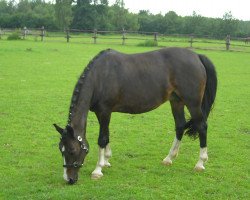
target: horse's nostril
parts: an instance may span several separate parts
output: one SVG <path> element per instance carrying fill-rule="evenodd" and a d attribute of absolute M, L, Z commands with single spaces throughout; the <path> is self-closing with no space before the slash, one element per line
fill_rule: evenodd
<path fill-rule="evenodd" d="M 70 178 L 68 182 L 71 186 L 73 184 L 76 183 L 77 180 L 75 180 L 71 178 Z"/>

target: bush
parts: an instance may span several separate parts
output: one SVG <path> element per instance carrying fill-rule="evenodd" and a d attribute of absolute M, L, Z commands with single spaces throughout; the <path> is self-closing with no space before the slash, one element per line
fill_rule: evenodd
<path fill-rule="evenodd" d="M 19 40 L 22 38 L 20 37 L 18 32 L 13 32 L 15 33 L 10 34 L 7 39 L 8 40 Z"/>
<path fill-rule="evenodd" d="M 158 46 L 158 42 L 154 40 L 146 40 L 146 41 L 139 43 L 137 46 L 151 47 L 155 47 Z"/>

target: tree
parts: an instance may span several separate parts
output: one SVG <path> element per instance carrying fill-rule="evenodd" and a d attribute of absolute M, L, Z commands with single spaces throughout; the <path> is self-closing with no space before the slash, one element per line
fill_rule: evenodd
<path fill-rule="evenodd" d="M 74 15 L 73 20 L 71 26 L 71 27 L 79 29 L 94 29 L 96 24 L 96 17 L 98 13 L 96 11 L 93 7 L 93 6 L 85 4 L 80 6 L 76 5 L 76 6 L 74 9 Z"/>
<path fill-rule="evenodd" d="M 237 32 L 237 36 L 242 37 L 249 37 L 250 35 L 250 21 L 239 21 L 238 29 Z"/>
<path fill-rule="evenodd" d="M 83 5 L 90 5 L 92 2 L 92 0 L 76 0 L 77 4 L 77 7 L 79 7 Z"/>
<path fill-rule="evenodd" d="M 137 14 L 129 13 L 129 11 L 126 15 L 126 23 L 124 29 L 127 30 L 135 31 L 139 29 L 138 19 L 138 15 Z"/>
<path fill-rule="evenodd" d="M 127 22 L 126 21 L 126 15 L 128 12 L 128 10 L 124 8 L 124 4 L 123 0 L 116 0 L 115 4 L 109 8 L 112 10 L 108 13 L 111 13 L 110 18 L 109 18 L 111 23 L 116 30 L 121 30 L 126 27 Z"/>
<path fill-rule="evenodd" d="M 55 14 L 58 27 L 62 30 L 66 28 L 68 28 L 71 23 L 72 19 L 72 12 L 71 5 L 72 1 L 70 0 L 56 0 L 55 9 Z"/>
<path fill-rule="evenodd" d="M 102 30 L 108 30 L 108 20 L 109 22 L 108 15 L 108 6 L 104 4 L 97 4 L 99 5 L 95 5 L 94 8 L 96 12 L 96 15 L 94 28 Z"/>
<path fill-rule="evenodd" d="M 122 0 L 116 0 L 114 5 L 115 5 L 123 9 L 124 9 L 125 5 L 124 1 Z"/>
<path fill-rule="evenodd" d="M 12 14 L 13 13 L 12 10 L 12 5 L 10 9 L 10 6 L 6 0 L 1 0 L 0 3 L 0 27 L 8 27 L 9 22 Z"/>
<path fill-rule="evenodd" d="M 107 6 L 109 5 L 109 4 L 108 0 L 100 0 L 100 4 Z"/>
<path fill-rule="evenodd" d="M 140 10 L 138 15 L 139 31 L 145 31 L 147 32 L 151 31 L 155 31 L 154 28 L 153 19 L 152 15 L 153 16 L 148 10 Z"/>
<path fill-rule="evenodd" d="M 20 0 L 18 4 L 17 11 L 17 12 L 22 13 L 24 14 L 32 11 L 31 5 L 28 0 Z"/>
<path fill-rule="evenodd" d="M 182 25 L 182 21 L 181 21 L 179 16 L 173 11 L 169 11 L 166 15 L 165 13 L 164 20 L 164 33 L 171 34 L 173 34 L 180 33 L 180 32 Z"/>
<path fill-rule="evenodd" d="M 223 16 L 223 18 L 221 22 L 221 30 L 224 35 L 235 35 L 236 31 L 237 33 L 238 25 L 238 20 L 235 19 L 232 14 L 231 11 L 230 12 L 226 12 Z"/>
<path fill-rule="evenodd" d="M 116 0 L 114 5 L 109 6 L 109 0 L 56 0 L 54 4 L 49 2 L 49 0 L 0 0 L 0 28 L 22 28 L 25 26 L 29 28 L 38 28 L 43 26 L 47 29 L 62 29 L 70 27 L 81 29 L 117 30 L 128 30 L 150 32 L 156 32 L 170 34 L 193 34 L 201 36 L 207 35 L 214 37 L 223 38 L 230 33 L 231 36 L 250 37 L 250 21 L 240 21 L 234 18 L 231 12 L 226 12 L 223 16 L 223 18 L 211 18 L 203 17 L 194 12 L 193 15 L 185 17 L 178 16 L 175 12 L 171 11 L 164 15 L 160 14 L 154 15 L 148 11 L 142 10 L 137 14 L 130 13 L 125 7 L 124 0 Z"/>

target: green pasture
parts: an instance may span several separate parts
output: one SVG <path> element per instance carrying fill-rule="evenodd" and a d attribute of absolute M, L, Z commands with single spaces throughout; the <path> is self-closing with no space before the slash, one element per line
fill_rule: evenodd
<path fill-rule="evenodd" d="M 126 53 L 132 53 L 149 51 L 156 48 L 140 47 L 133 45 L 123 46 L 119 44 L 89 44 L 58 42 L 42 42 L 32 39 L 24 41 L 8 41 L 3 38 L 0 42 L 0 200 L 25 199 L 77 199 L 81 200 L 124 199 L 138 200 L 151 199 L 250 199 L 250 181 L 249 177 L 250 167 L 250 117 L 250 53 L 244 51 L 200 50 L 194 50 L 199 53 L 206 54 L 215 64 L 218 75 L 218 91 L 214 109 L 208 120 L 208 154 L 209 158 L 205 172 L 197 173 L 193 170 L 199 155 L 199 142 L 184 136 L 178 157 L 171 167 L 162 166 L 161 162 L 168 152 L 175 136 L 173 119 L 168 102 L 152 112 L 139 115 L 133 115 L 113 113 L 110 126 L 111 136 L 111 145 L 113 156 L 111 160 L 112 167 L 104 170 L 104 177 L 99 180 L 91 180 L 90 176 L 95 167 L 98 156 L 97 140 L 99 127 L 94 114 L 90 112 L 88 118 L 87 137 L 90 144 L 90 152 L 81 171 L 78 183 L 72 186 L 67 185 L 63 179 L 63 161 L 58 149 L 59 135 L 52 126 L 54 122 L 62 126 L 66 125 L 68 110 L 72 92 L 78 77 L 91 59 L 100 51 L 107 48 L 111 48 Z M 179 46 L 179 43 L 172 42 L 165 46 Z"/>

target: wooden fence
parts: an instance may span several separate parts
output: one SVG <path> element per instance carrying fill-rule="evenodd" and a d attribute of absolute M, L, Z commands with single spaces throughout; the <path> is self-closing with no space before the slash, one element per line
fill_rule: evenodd
<path fill-rule="evenodd" d="M 233 38 L 228 35 L 224 37 L 218 38 L 214 38 L 206 36 L 200 36 L 191 34 L 187 35 L 181 34 L 173 34 L 169 35 L 165 34 L 161 34 L 157 32 L 148 32 L 128 31 L 124 30 L 118 31 L 102 31 L 94 29 L 94 30 L 67 29 L 63 32 L 55 31 L 48 31 L 43 27 L 36 29 L 30 29 L 26 27 L 20 29 L 0 29 L 0 39 L 6 38 L 14 32 L 18 33 L 19 37 L 26 40 L 33 38 L 37 41 L 57 41 L 71 43 L 69 42 L 86 43 L 90 43 L 97 44 L 97 43 L 129 45 L 147 45 L 145 41 L 151 41 L 153 44 L 157 44 L 159 46 L 171 46 L 171 43 L 175 43 L 174 46 L 179 46 L 195 48 L 202 48 L 211 49 L 216 48 L 228 50 L 236 50 L 243 49 L 249 51 L 250 37 L 244 38 Z"/>

